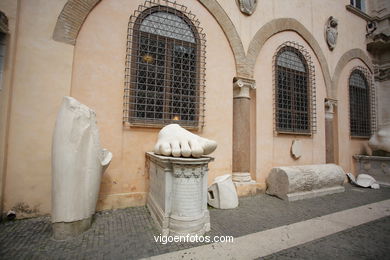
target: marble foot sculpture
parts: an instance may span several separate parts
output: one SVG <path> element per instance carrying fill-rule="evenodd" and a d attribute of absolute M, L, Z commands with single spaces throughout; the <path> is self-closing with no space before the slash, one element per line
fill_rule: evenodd
<path fill-rule="evenodd" d="M 390 153 L 390 124 L 388 124 L 380 127 L 378 131 L 371 137 L 369 141 L 369 145 L 372 149 L 374 151 L 381 150 L 385 152 Z"/>
<path fill-rule="evenodd" d="M 53 136 L 52 151 L 52 218 L 54 238 L 60 240 L 66 239 L 75 236 L 89 228 L 91 223 L 91 217 L 95 212 L 99 191 L 102 174 L 111 161 L 112 153 L 100 147 L 98 129 L 96 123 L 96 116 L 95 112 L 72 97 L 64 97 L 62 105 L 58 114 Z"/>
<path fill-rule="evenodd" d="M 158 136 L 158 140 L 154 148 L 154 153 L 160 155 L 178 157 L 200 157 L 211 153 L 217 148 L 217 142 L 203 138 L 188 131 L 177 124 L 170 124 L 161 129 Z"/>

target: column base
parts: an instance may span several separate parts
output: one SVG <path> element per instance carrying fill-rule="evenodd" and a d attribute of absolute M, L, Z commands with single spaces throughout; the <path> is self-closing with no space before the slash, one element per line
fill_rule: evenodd
<path fill-rule="evenodd" d="M 53 235 L 53 239 L 58 240 L 65 240 L 73 238 L 79 235 L 89 229 L 92 223 L 92 217 L 89 218 L 72 222 L 60 222 L 52 223 Z"/>
<path fill-rule="evenodd" d="M 251 196 L 255 195 L 259 193 L 264 193 L 266 189 L 266 187 L 265 183 L 258 183 L 255 181 L 251 179 L 251 177 L 250 173 L 243 172 L 245 173 L 233 173 L 232 176 L 233 183 L 234 183 L 236 188 L 237 194 L 240 197 Z"/>

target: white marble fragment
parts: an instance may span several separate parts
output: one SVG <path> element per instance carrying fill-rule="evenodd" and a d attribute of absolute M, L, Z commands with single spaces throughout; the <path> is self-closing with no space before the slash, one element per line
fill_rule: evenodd
<path fill-rule="evenodd" d="M 230 209 L 238 207 L 238 198 L 237 194 L 236 189 L 232 181 L 232 178 L 230 174 L 220 176 L 216 177 L 212 185 L 208 189 L 208 204 L 215 208 L 226 209 Z"/>
<path fill-rule="evenodd" d="M 302 144 L 301 140 L 297 139 L 293 140 L 291 148 L 291 154 L 293 157 L 293 158 L 297 160 L 298 159 L 302 156 Z"/>
<path fill-rule="evenodd" d="M 351 183 L 355 184 L 357 186 L 367 188 L 369 187 L 375 189 L 379 189 L 380 187 L 379 185 L 373 177 L 367 174 L 359 174 L 356 179 L 351 173 L 347 173 L 348 178 L 349 178 Z"/>
<path fill-rule="evenodd" d="M 381 150 L 390 153 L 390 124 L 385 124 L 387 125 L 382 125 L 376 133 L 371 137 L 369 141 L 369 145 L 372 149 L 374 151 Z"/>
<path fill-rule="evenodd" d="M 267 193 L 290 201 L 309 198 L 339 192 L 345 191 L 343 185 L 345 177 L 345 173 L 341 167 L 334 164 L 322 164 L 318 165 L 310 165 L 281 167 L 276 167 L 272 169 L 267 179 Z"/>
<path fill-rule="evenodd" d="M 178 157 L 200 157 L 211 153 L 215 150 L 217 146 L 217 142 L 204 138 L 203 138 L 188 131 L 177 124 L 170 124 L 161 129 L 158 136 L 158 140 L 154 148 L 154 153 L 160 155 Z"/>
<path fill-rule="evenodd" d="M 112 155 L 109 151 L 100 147 L 98 129 L 96 123 L 96 116 L 95 112 L 72 97 L 64 97 L 62 105 L 58 114 L 54 131 L 52 143 L 52 222 L 72 222 L 90 218 L 95 212 L 102 174 L 111 161 Z"/>

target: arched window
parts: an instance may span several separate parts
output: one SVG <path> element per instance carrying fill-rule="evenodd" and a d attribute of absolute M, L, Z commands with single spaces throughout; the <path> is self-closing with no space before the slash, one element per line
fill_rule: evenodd
<path fill-rule="evenodd" d="M 314 82 L 312 73 L 313 67 L 308 65 L 305 56 L 301 53 L 303 47 L 291 42 L 287 42 L 281 46 L 276 54 L 274 64 L 275 62 L 275 109 L 276 131 L 280 133 L 298 133 L 309 134 L 312 132 L 314 123 L 312 114 L 315 106 L 312 106 L 312 99 L 316 97 L 311 95 L 315 93 L 311 86 Z"/>
<path fill-rule="evenodd" d="M 194 20 L 194 16 L 187 17 L 185 10 L 181 5 L 179 10 L 170 7 L 157 5 L 147 8 L 136 16 L 133 16 L 134 23 L 130 22 L 127 60 L 125 102 L 127 96 L 128 104 L 125 103 L 125 120 L 133 125 L 150 126 L 161 126 L 171 123 L 176 123 L 188 128 L 196 128 L 203 125 L 204 109 L 204 35 L 199 33 L 198 21 Z"/>
<path fill-rule="evenodd" d="M 370 92 L 370 88 L 366 75 L 364 68 L 355 68 L 352 72 L 349 79 L 349 89 L 350 111 L 350 130 L 351 136 L 358 137 L 369 137 L 371 133 L 371 115 Z"/>

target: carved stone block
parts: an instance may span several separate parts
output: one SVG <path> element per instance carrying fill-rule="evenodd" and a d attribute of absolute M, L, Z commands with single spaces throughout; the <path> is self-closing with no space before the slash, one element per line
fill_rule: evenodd
<path fill-rule="evenodd" d="M 383 185 L 390 186 L 390 157 L 380 156 L 353 155 L 356 165 L 357 174 L 366 174 L 370 175 L 376 179 L 377 183 Z"/>
<path fill-rule="evenodd" d="M 199 158 L 181 158 L 161 156 L 149 152 L 146 153 L 147 161 L 147 169 L 149 173 L 150 183 L 150 188 L 147 202 L 147 206 L 155 222 L 160 229 L 163 236 L 168 235 L 201 235 L 210 230 L 210 223 L 209 212 L 207 208 L 207 189 L 208 163 L 214 158 L 204 156 Z"/>
<path fill-rule="evenodd" d="M 272 169 L 267 181 L 267 193 L 279 197 L 279 198 L 291 201 L 315 197 L 345 191 L 343 185 L 345 177 L 346 176 L 342 168 L 334 164 L 322 164 L 320 165 L 290 166 L 291 167 L 276 167 Z"/>
<path fill-rule="evenodd" d="M 224 209 L 230 209 L 238 207 L 238 198 L 235 186 L 232 181 L 231 175 L 229 174 L 216 177 L 212 185 L 208 189 L 208 204 L 215 208 Z"/>

